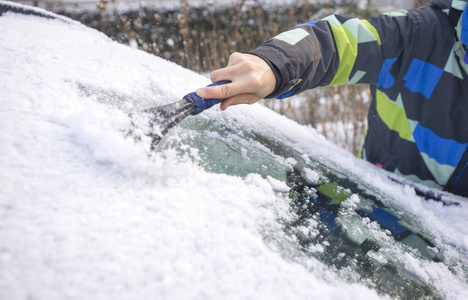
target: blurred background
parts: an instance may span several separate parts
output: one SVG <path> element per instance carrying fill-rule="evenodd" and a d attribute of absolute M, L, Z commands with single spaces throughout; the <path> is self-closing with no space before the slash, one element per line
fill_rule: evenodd
<path fill-rule="evenodd" d="M 231 53 L 235 51 L 249 51 L 277 34 L 290 28 L 299 23 L 322 18 L 332 13 L 363 18 L 394 10 L 415 8 L 428 4 L 430 0 L 223 0 L 96 0 L 15 0 L 14 2 L 40 7 L 77 20 L 90 27 L 97 29 L 117 41 L 159 56 L 207 76 L 210 71 L 225 66 Z M 302 124 L 314 127 L 328 139 L 355 154 L 359 150 L 367 125 L 366 117 L 370 99 L 369 89 L 367 85 L 346 86 L 318 88 L 284 100 L 261 100 L 262 104 Z"/>

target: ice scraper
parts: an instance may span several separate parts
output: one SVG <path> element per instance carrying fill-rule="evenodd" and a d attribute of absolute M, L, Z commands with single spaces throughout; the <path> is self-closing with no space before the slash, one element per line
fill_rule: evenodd
<path fill-rule="evenodd" d="M 152 138 L 152 148 L 154 148 L 157 144 L 168 131 L 188 116 L 191 115 L 196 115 L 209 108 L 223 101 L 225 99 L 205 99 L 200 97 L 193 92 L 186 95 L 180 100 L 174 103 L 158 107 L 148 108 L 144 112 L 150 115 L 149 120 L 150 132 L 146 134 Z M 220 81 L 207 86 L 215 86 L 230 83 L 230 81 Z"/>

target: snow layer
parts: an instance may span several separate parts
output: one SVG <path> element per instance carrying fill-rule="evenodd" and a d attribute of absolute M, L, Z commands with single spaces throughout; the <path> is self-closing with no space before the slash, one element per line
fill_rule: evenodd
<path fill-rule="evenodd" d="M 167 61 L 113 42 L 102 34 L 71 21 L 56 20 L 6 13 L 0 19 L 0 241 L 0 299 L 185 299 L 373 299 L 381 297 L 363 285 L 346 283 L 331 270 L 312 258 L 304 259 L 301 264 L 287 258 L 264 239 L 264 232 L 286 239 L 277 218 L 288 218 L 289 201 L 284 183 L 254 173 L 244 178 L 206 172 L 194 162 L 178 155 L 171 149 L 149 155 L 149 139 L 136 142 L 125 134 L 131 123 L 126 111 L 137 111 L 152 105 L 175 101 L 185 94 L 209 83 L 206 78 Z M 214 109 L 205 114 L 211 117 L 236 118 L 246 126 L 264 128 L 266 134 L 281 134 L 305 153 L 326 156 L 396 197 L 433 230 L 438 238 L 454 244 L 464 251 L 468 248 L 468 213 L 465 206 L 445 208 L 433 203 L 422 202 L 410 189 L 398 188 L 364 163 L 328 143 L 309 128 L 300 126 L 257 105 L 232 108 L 224 113 Z M 462 295 L 464 285 L 446 283 L 449 299 Z M 429 279 L 444 277 L 446 273 L 432 275 L 425 268 Z M 414 268 L 423 268 L 415 262 Z"/>

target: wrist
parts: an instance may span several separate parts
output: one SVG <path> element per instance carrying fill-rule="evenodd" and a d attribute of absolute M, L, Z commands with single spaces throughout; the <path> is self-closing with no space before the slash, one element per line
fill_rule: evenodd
<path fill-rule="evenodd" d="M 274 76 L 275 80 L 275 86 L 272 92 L 264 98 L 274 98 L 275 94 L 281 89 L 282 85 L 282 77 L 281 73 L 277 67 L 267 58 L 263 55 L 259 53 L 255 52 L 251 51 L 253 52 L 245 52 L 248 54 L 254 55 L 260 58 L 266 62 L 270 68 Z"/>

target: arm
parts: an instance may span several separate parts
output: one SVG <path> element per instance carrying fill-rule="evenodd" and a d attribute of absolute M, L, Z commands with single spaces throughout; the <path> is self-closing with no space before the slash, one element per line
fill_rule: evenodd
<path fill-rule="evenodd" d="M 282 99 L 299 93 L 305 90 L 321 86 L 361 83 L 379 83 L 381 72 L 386 66 L 391 67 L 395 60 L 402 52 L 403 44 L 416 43 L 412 40 L 418 27 L 416 17 L 410 18 L 403 15 L 397 17 L 385 15 L 365 20 L 335 16 L 331 16 L 319 21 L 299 25 L 271 39 L 248 54 L 235 53 L 231 57 L 227 67 L 212 72 L 211 77 L 212 81 L 229 80 L 233 83 L 222 87 L 204 88 L 197 91 L 200 96 L 206 98 L 214 97 L 227 98 L 220 107 L 225 110 L 228 106 L 242 103 L 253 103 L 264 97 Z"/>

